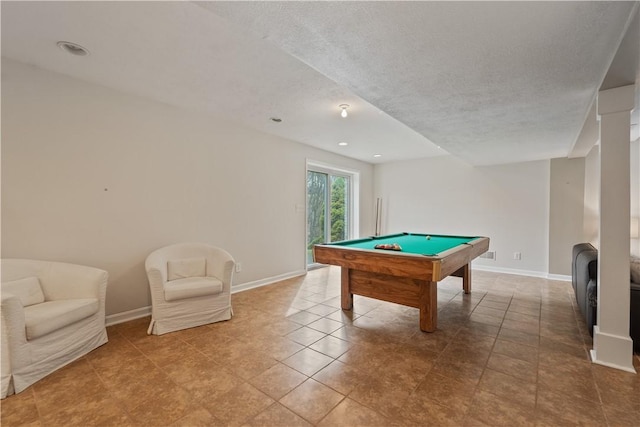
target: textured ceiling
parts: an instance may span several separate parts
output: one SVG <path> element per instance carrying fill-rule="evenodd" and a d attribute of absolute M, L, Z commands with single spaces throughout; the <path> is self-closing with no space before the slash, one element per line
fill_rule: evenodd
<path fill-rule="evenodd" d="M 494 164 L 567 156 L 579 136 L 594 97 L 614 57 L 635 2 L 135 2 L 2 2 L 2 56 L 183 108 L 198 111 L 253 128 L 372 163 L 432 156 L 448 152 L 473 164 Z M 87 46 L 92 55 L 75 58 L 54 47 L 59 39 Z M 338 104 L 351 104 L 347 120 L 339 117 Z M 272 116 L 283 118 L 282 124 L 269 121 Z M 340 140 L 350 143 L 347 147 L 337 147 Z"/>

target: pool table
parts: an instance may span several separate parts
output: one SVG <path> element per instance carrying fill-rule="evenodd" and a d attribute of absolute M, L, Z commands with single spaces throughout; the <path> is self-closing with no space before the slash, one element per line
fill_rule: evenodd
<path fill-rule="evenodd" d="M 351 310 L 353 306 L 353 298 L 354 294 L 419 308 L 420 312 L 420 330 L 433 333 L 437 327 L 437 282 L 449 276 L 463 277 L 463 291 L 469 294 L 471 287 L 471 261 L 489 249 L 489 238 L 483 237 L 432 235 L 412 233 L 400 233 L 391 235 L 379 236 L 314 245 L 313 250 L 315 262 L 326 264 L 341 266 L 341 305 L 343 310 Z M 385 245 L 398 244 L 402 250 L 375 249 L 375 245 Z"/>

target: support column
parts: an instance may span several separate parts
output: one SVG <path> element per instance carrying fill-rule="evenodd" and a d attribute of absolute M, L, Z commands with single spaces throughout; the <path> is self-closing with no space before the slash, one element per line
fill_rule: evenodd
<path fill-rule="evenodd" d="M 594 328 L 594 347 L 591 351 L 592 362 L 635 373 L 633 365 L 633 342 L 629 336 L 630 278 L 629 245 L 630 202 L 630 112 L 634 107 L 635 87 L 630 85 L 599 92 L 597 104 L 600 118 L 600 217 L 599 221 L 600 243 L 598 258 L 598 291 L 597 324 Z"/>

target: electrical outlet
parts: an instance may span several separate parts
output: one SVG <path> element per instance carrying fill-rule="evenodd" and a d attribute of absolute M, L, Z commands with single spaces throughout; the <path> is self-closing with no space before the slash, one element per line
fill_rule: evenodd
<path fill-rule="evenodd" d="M 513 257 L 514 260 L 521 260 L 521 253 L 519 252 L 514 252 Z"/>
<path fill-rule="evenodd" d="M 235 272 L 238 273 L 242 271 L 242 264 L 239 262 L 238 261 L 235 265 Z"/>

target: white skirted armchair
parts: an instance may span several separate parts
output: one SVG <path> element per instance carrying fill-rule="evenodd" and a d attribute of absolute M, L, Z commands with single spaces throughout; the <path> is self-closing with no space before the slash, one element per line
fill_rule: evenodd
<path fill-rule="evenodd" d="M 231 255 L 222 249 L 202 243 L 180 243 L 157 249 L 146 258 L 145 266 L 150 287 L 152 306 L 152 317 L 147 333 L 159 335 L 179 330 L 230 319 L 232 315 L 231 298 L 231 286 L 235 263 Z"/>
<path fill-rule="evenodd" d="M 91 267 L 64 263 L 21 259 L 2 259 L 1 306 L 0 312 L 1 326 L 1 397 L 20 392 L 47 375 L 79 358 L 108 341 L 105 323 L 105 304 L 108 275 L 106 271 Z"/>

